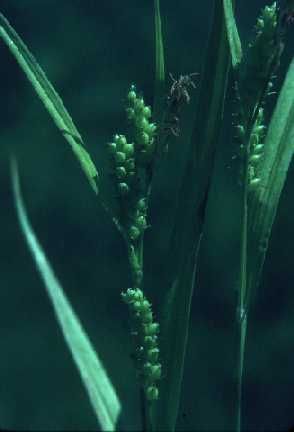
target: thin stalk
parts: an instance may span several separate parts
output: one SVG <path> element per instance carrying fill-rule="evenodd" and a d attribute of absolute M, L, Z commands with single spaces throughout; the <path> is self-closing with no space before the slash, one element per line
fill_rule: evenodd
<path fill-rule="evenodd" d="M 240 262 L 240 284 L 237 311 L 237 319 L 239 343 L 237 366 L 237 405 L 236 428 L 237 432 L 241 432 L 242 414 L 242 396 L 243 372 L 245 349 L 247 322 L 247 307 L 246 303 L 247 293 L 247 263 L 248 249 L 247 245 L 248 241 L 248 188 L 249 178 L 248 169 L 250 149 L 249 148 L 249 144 L 252 127 L 249 125 L 243 144 L 244 152 L 245 150 L 243 169 L 242 205 L 241 228 Z"/>
<path fill-rule="evenodd" d="M 131 271 L 132 282 L 133 288 L 139 288 L 143 290 L 143 280 L 144 276 L 143 271 L 143 260 L 144 240 L 142 235 L 136 246 L 130 244 L 128 240 L 126 242 L 128 254 L 129 263 Z M 153 427 L 151 417 L 151 402 L 146 399 L 145 393 L 142 387 L 140 387 L 140 406 L 141 412 L 142 432 L 153 432 Z"/>
<path fill-rule="evenodd" d="M 140 402 L 141 414 L 142 432 L 147 432 L 148 430 L 147 423 L 146 408 L 145 397 L 144 392 L 142 388 L 140 388 Z"/>
<path fill-rule="evenodd" d="M 237 432 L 241 432 L 242 416 L 242 399 L 243 377 L 243 370 L 245 350 L 246 335 L 247 325 L 247 317 L 245 314 L 240 324 L 239 329 L 239 339 L 240 343 L 239 347 L 238 370 L 238 377 L 237 400 L 237 409 L 236 430 Z"/>

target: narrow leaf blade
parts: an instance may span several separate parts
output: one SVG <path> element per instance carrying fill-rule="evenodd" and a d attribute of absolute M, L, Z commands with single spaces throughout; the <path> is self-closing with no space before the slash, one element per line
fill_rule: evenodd
<path fill-rule="evenodd" d="M 181 186 L 178 194 L 176 216 L 169 248 L 171 252 L 168 260 L 167 279 L 168 291 L 161 315 L 162 352 L 163 366 L 166 376 L 160 389 L 160 397 L 153 410 L 154 422 L 157 430 L 175 430 L 179 405 L 190 319 L 190 310 L 194 287 L 195 271 L 198 252 L 201 241 L 207 197 L 212 175 L 215 153 L 222 124 L 224 98 L 226 93 L 228 72 L 230 64 L 229 51 L 226 35 L 222 4 L 219 0 L 215 0 L 212 27 L 208 43 L 206 59 L 202 75 L 202 80 L 195 123 L 189 147 Z"/>
<path fill-rule="evenodd" d="M 280 198 L 287 176 L 287 172 L 293 156 L 294 146 L 294 58 L 290 65 L 277 102 L 268 130 L 264 146 L 264 153 L 260 168 L 261 186 L 254 192 L 250 206 L 249 234 L 251 239 L 253 253 L 251 255 L 256 257 L 251 264 L 249 278 L 250 288 L 255 288 L 259 281 L 268 245 Z"/>
<path fill-rule="evenodd" d="M 51 267 L 41 246 L 37 239 L 28 219 L 21 194 L 18 174 L 16 163 L 12 161 L 11 171 L 13 191 L 17 214 L 21 229 L 38 270 L 45 285 L 47 293 L 54 309 L 56 317 L 79 372 L 94 411 L 100 426 L 103 431 L 112 431 L 116 430 L 116 423 L 121 410 L 121 406 L 113 386 L 101 362 L 79 320 L 65 294 Z"/>
<path fill-rule="evenodd" d="M 92 188 L 97 195 L 98 191 L 97 180 L 98 173 L 94 163 L 83 145 L 83 141 L 81 136 L 73 122 L 61 99 L 47 78 L 44 72 L 39 65 L 36 60 L 20 37 L 12 27 L 2 13 L 0 13 L 0 36 L 6 44 L 30 82 L 50 115 L 58 128 L 62 133 L 72 148 L 73 152 L 79 161 L 84 172 Z"/>
<path fill-rule="evenodd" d="M 232 63 L 233 68 L 235 68 L 240 64 L 242 57 L 242 50 L 241 43 L 234 15 L 232 0 L 223 0 L 223 4 L 225 20 L 228 40 L 230 48 Z"/>
<path fill-rule="evenodd" d="M 160 9 L 160 0 L 154 0 L 154 9 L 155 45 L 155 83 L 154 106 L 154 114 L 156 121 L 160 120 L 158 116 L 162 115 L 163 109 L 163 104 L 165 103 L 164 96 L 165 74 L 165 65 L 164 48 L 162 28 Z"/>

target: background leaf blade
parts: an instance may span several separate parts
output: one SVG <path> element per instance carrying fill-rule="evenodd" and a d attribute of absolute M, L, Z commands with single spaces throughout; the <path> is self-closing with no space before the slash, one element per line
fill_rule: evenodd
<path fill-rule="evenodd" d="M 153 109 L 155 120 L 160 121 L 160 117 L 164 111 L 164 106 L 166 102 L 164 96 L 165 74 L 165 63 L 164 48 L 162 28 L 160 9 L 160 0 L 154 0 L 154 22 L 155 32 L 154 36 L 155 40 L 155 82 L 154 105 Z"/>
<path fill-rule="evenodd" d="M 227 84 L 227 79 L 230 62 L 222 5 L 220 1 L 215 1 L 211 32 L 209 37 L 206 61 L 203 69 L 201 86 L 195 123 L 190 141 L 180 189 L 178 193 L 176 216 L 169 248 L 171 252 L 168 262 L 167 293 L 165 302 L 162 308 L 161 321 L 163 369 L 165 370 L 166 376 L 160 389 L 160 398 L 154 408 L 155 425 L 158 430 L 174 430 L 176 426 L 187 341 L 189 331 L 191 302 L 193 294 L 197 257 L 202 235 L 207 198 L 211 180 L 217 143 L 222 124 L 223 108 Z"/>
<path fill-rule="evenodd" d="M 250 290 L 255 288 L 259 283 L 268 245 L 280 198 L 286 179 L 288 170 L 293 156 L 294 146 L 294 59 L 292 59 L 274 110 L 265 140 L 264 149 L 264 153 L 260 168 L 261 186 L 252 194 L 252 199 L 249 203 L 250 207 L 249 233 L 252 251 L 256 252 L 249 255 L 256 258 L 251 261 L 249 269 L 249 286 Z"/>
<path fill-rule="evenodd" d="M 231 53 L 232 65 L 234 69 L 239 65 L 242 59 L 242 50 L 241 43 L 234 15 L 233 8 L 232 0 L 223 0 L 224 15 L 225 19 L 227 34 L 229 44 Z"/>
<path fill-rule="evenodd" d="M 2 13 L 0 13 L 0 36 L 6 44 L 38 95 L 50 115 L 58 128 L 62 133 L 70 145 L 75 155 L 79 161 L 84 172 L 92 188 L 97 195 L 98 191 L 97 180 L 98 173 L 94 163 L 83 145 L 83 141 L 81 136 L 73 122 L 61 99 L 47 78 L 44 72 L 34 57 L 20 37 L 12 27 Z"/>
<path fill-rule="evenodd" d="M 101 428 L 104 431 L 112 431 L 116 430 L 116 423 L 121 410 L 120 402 L 103 366 L 80 322 L 65 294 L 50 265 L 42 248 L 37 239 L 28 219 L 21 194 L 16 163 L 13 161 L 11 165 L 11 171 L 13 191 L 17 214 L 21 229 L 45 286 L 46 290 L 55 312 L 57 320 L 59 324 L 66 342 L 70 350 L 81 377 L 83 383 L 87 392 L 92 406 Z"/>

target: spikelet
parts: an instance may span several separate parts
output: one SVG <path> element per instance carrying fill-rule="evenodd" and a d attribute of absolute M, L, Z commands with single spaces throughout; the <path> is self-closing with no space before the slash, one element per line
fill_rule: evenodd
<path fill-rule="evenodd" d="M 243 118 L 243 122 L 245 127 L 251 119 L 256 117 L 259 108 L 263 102 L 265 97 L 270 93 L 273 85 L 272 80 L 279 63 L 281 52 L 281 46 L 277 38 L 278 22 L 278 11 L 277 4 L 274 3 L 270 6 L 266 6 L 262 11 L 260 16 L 257 21 L 255 28 L 255 34 L 253 39 L 249 46 L 248 52 L 243 59 L 240 66 L 238 83 L 239 95 L 242 102 Z"/>
<path fill-rule="evenodd" d="M 116 186 L 119 196 L 125 197 L 129 194 L 131 186 L 135 176 L 135 172 L 134 143 L 128 143 L 125 136 L 116 134 L 112 142 L 108 144 L 108 148 L 112 158 L 112 163 L 115 175 Z"/>
<path fill-rule="evenodd" d="M 132 85 L 128 94 L 128 106 L 126 110 L 127 116 L 133 125 L 134 126 L 134 130 L 136 146 L 136 152 L 139 164 L 149 164 L 153 159 L 155 147 L 155 141 L 156 125 L 151 120 L 152 113 L 150 107 L 145 104 L 143 97 L 137 95 L 136 90 L 134 85 Z"/>
<path fill-rule="evenodd" d="M 249 150 L 248 167 L 247 165 L 248 173 L 248 191 L 250 192 L 255 190 L 260 185 L 260 181 L 259 168 L 261 160 L 263 156 L 263 141 L 265 134 L 265 127 L 263 123 L 264 117 L 264 112 L 262 108 L 260 108 L 250 136 L 249 143 Z"/>
<path fill-rule="evenodd" d="M 123 299 L 129 306 L 133 321 L 134 329 L 133 334 L 136 338 L 136 359 L 138 375 L 146 396 L 149 401 L 158 400 L 159 394 L 157 383 L 161 376 L 161 364 L 159 360 L 159 349 L 158 342 L 159 324 L 154 321 L 150 302 L 146 298 L 143 293 L 138 287 L 134 289 L 128 289 L 121 294 Z"/>
<path fill-rule="evenodd" d="M 260 184 L 259 166 L 263 156 L 263 140 L 265 135 L 264 116 L 264 111 L 263 106 L 266 97 L 272 93 L 274 74 L 279 64 L 280 58 L 282 51 L 280 42 L 277 36 L 278 28 L 278 9 L 275 2 L 270 6 L 266 6 L 261 12 L 256 24 L 254 37 L 249 46 L 248 52 L 243 58 L 238 71 L 235 84 L 235 91 L 236 95 L 237 109 L 235 113 L 235 137 L 239 146 L 242 161 L 241 166 L 241 185 L 246 178 L 248 183 L 248 192 L 255 190 Z"/>
<path fill-rule="evenodd" d="M 139 200 L 135 202 L 133 211 L 130 213 L 129 226 L 128 232 L 130 239 L 130 241 L 135 241 L 139 239 L 147 227 L 146 215 L 147 209 L 146 198 L 140 198 Z"/>

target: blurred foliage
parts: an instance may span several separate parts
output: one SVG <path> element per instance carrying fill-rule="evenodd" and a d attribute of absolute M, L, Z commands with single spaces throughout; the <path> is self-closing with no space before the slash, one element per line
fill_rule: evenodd
<path fill-rule="evenodd" d="M 9 181 L 8 156 L 12 151 L 18 161 L 24 196 L 33 226 L 68 295 L 97 348 L 126 408 L 121 417 L 121 429 L 139 429 L 138 395 L 130 353 L 128 312 L 118 294 L 128 286 L 130 280 L 122 242 L 113 226 L 96 201 L 76 161 L 4 44 L 0 44 L 1 143 L 0 150 L 0 245 L 0 331 L 1 349 L 0 372 L 0 428 L 61 430 L 66 429 L 95 430 L 96 424 L 86 396 L 55 320 L 50 304 L 18 228 Z M 102 175 L 108 173 L 106 143 L 112 134 L 124 128 L 124 113 L 121 107 L 130 84 L 135 81 L 151 104 L 154 85 L 150 65 L 153 58 L 153 2 L 131 0 L 127 2 L 84 0 L 59 1 L 55 0 L 1 0 L 1 11 L 25 40 L 63 99 Z M 233 102 L 233 90 L 227 98 L 222 139 L 219 149 L 200 260 L 198 282 L 193 302 L 191 327 L 178 429 L 226 430 L 233 426 L 233 399 L 234 332 L 239 218 L 234 156 L 237 150 L 230 145 L 231 106 Z M 244 388 L 243 427 L 257 430 L 286 429 L 293 425 L 294 363 L 293 223 L 294 201 L 289 199 L 293 193 L 294 172 L 292 164 L 279 207 L 261 285 L 256 295 L 249 322 Z M 212 0 L 201 4 L 162 0 L 161 10 L 167 34 L 167 71 L 177 75 L 200 70 L 210 24 Z M 153 228 L 146 232 L 146 272 L 161 272 L 161 260 L 165 258 L 170 230 L 169 215 L 174 207 L 173 191 L 177 188 L 179 163 L 176 138 L 158 176 L 153 198 L 151 220 Z M 262 0 L 238 4 L 237 12 L 242 38 L 248 41 L 251 35 L 242 33 L 253 26 L 258 11 L 266 3 Z M 283 57 L 279 82 L 283 79 L 294 41 L 292 28 L 287 49 Z M 186 110 L 182 130 L 193 114 L 194 101 Z M 161 294 L 147 287 L 155 305 Z"/>

